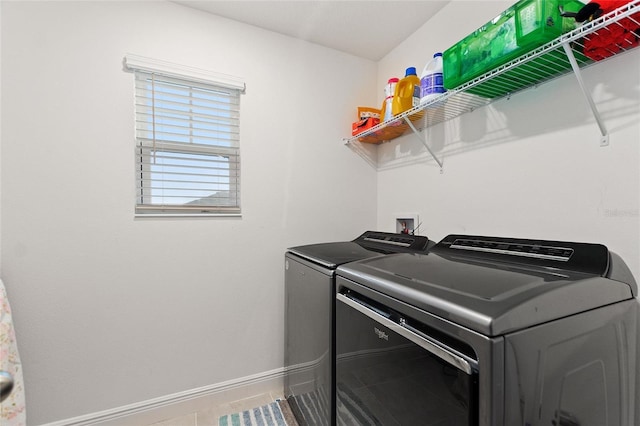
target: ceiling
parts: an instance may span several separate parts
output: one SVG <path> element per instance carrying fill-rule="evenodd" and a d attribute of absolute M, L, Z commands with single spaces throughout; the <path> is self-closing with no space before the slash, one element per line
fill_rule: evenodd
<path fill-rule="evenodd" d="M 375 61 L 382 59 L 385 55 L 419 28 L 450 1 L 400 1 L 396 0 L 376 1 L 351 0 L 335 1 L 322 1 L 302 0 L 298 1 L 202 0 L 174 0 L 175 3 L 297 38 Z"/>

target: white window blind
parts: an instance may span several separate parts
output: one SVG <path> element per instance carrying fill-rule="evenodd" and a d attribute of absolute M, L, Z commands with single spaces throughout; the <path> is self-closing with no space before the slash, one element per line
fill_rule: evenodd
<path fill-rule="evenodd" d="M 124 62 L 135 74 L 135 125 L 136 137 L 135 156 L 136 190 L 136 214 L 240 214 L 239 104 L 243 86 L 204 81 L 199 74 L 196 79 L 163 70 L 155 70 L 148 66 L 142 67 L 128 57 Z"/>

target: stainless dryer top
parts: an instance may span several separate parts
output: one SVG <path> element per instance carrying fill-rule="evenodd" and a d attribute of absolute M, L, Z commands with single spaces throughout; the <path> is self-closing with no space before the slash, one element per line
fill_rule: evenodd
<path fill-rule="evenodd" d="M 533 240 L 498 239 L 494 237 L 448 236 L 427 254 L 396 254 L 364 260 L 339 267 L 336 274 L 488 336 L 496 336 L 635 297 L 637 287 L 628 270 L 619 275 L 626 278 L 627 282 L 615 280 L 609 251 L 602 245 Z M 617 268 L 626 268 L 616 256 Z"/>

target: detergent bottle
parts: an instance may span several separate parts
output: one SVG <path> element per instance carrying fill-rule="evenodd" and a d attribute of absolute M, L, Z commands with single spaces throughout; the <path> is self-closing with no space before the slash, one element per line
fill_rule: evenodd
<path fill-rule="evenodd" d="M 381 110 L 381 119 L 384 121 L 390 121 L 393 117 L 393 100 L 396 87 L 397 83 L 399 82 L 399 78 L 390 78 L 385 88 L 385 99 L 383 102 Z"/>
<path fill-rule="evenodd" d="M 442 53 L 438 52 L 433 55 L 433 60 L 432 60 L 426 64 L 421 75 L 420 83 L 421 87 L 421 93 L 420 104 L 424 104 L 442 94 L 447 90 L 444 88 L 443 77 L 443 68 Z"/>
<path fill-rule="evenodd" d="M 394 116 L 402 113 L 414 107 L 419 105 L 421 95 L 420 88 L 420 80 L 417 75 L 415 67 L 408 67 L 406 71 L 405 77 L 400 80 L 395 87 L 395 91 L 392 103 L 392 112 Z"/>

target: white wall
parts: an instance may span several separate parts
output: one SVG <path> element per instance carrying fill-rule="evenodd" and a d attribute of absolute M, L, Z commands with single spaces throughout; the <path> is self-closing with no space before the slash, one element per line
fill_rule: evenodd
<path fill-rule="evenodd" d="M 379 147 L 378 204 L 378 229 L 393 230 L 395 213 L 418 213 L 423 223 L 420 231 L 437 241 L 449 233 L 461 233 L 594 242 L 602 243 L 624 258 L 638 281 L 640 276 L 640 51 L 636 50 L 584 70 L 583 76 L 610 133 L 610 147 L 599 147 L 599 130 L 574 76 L 569 75 L 495 103 L 428 130 L 425 135 L 439 157 L 444 159 L 443 174 L 414 136 L 406 136 Z M 403 76 L 404 68 L 413 65 L 421 69 L 434 52 L 444 50 L 504 10 L 511 2 L 478 2 L 454 1 L 380 62 L 378 80 L 380 93 L 388 76 Z"/>
<path fill-rule="evenodd" d="M 376 172 L 342 145 L 358 106 L 375 102 L 375 63 L 165 2 L 79 2 L 2 2 L 2 204 L 2 275 L 10 294 L 25 374 L 29 424 L 39 424 L 103 410 L 275 369 L 283 366 L 283 255 L 286 247 L 299 244 L 352 238 L 376 224 Z M 246 78 L 247 88 L 241 105 L 242 219 L 134 219 L 133 138 L 133 75 L 122 71 L 122 59 L 127 52 Z"/>

